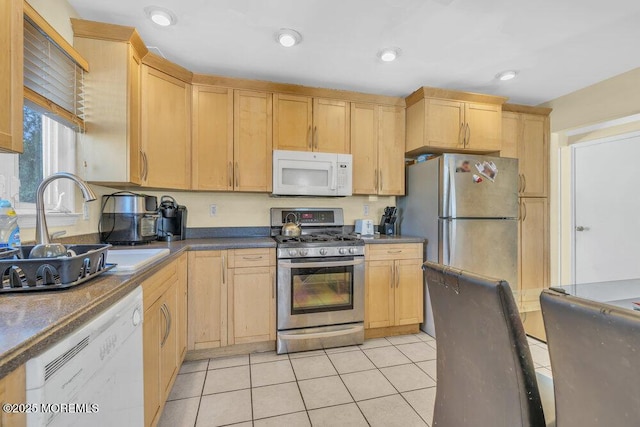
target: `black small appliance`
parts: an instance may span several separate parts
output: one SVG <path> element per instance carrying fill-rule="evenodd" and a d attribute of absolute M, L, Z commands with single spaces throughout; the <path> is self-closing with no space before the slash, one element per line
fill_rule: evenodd
<path fill-rule="evenodd" d="M 397 218 L 397 208 L 393 206 L 389 206 L 391 207 L 386 207 L 379 226 L 379 232 L 384 235 L 395 235 L 396 222 Z"/>
<path fill-rule="evenodd" d="M 186 236 L 187 212 L 186 206 L 178 205 L 175 199 L 170 196 L 162 196 L 160 203 L 159 210 L 160 217 L 159 217 L 157 229 L 158 240 L 165 241 L 183 240 Z"/>
<path fill-rule="evenodd" d="M 124 191 L 111 194 L 102 196 L 102 209 L 99 229 L 101 241 L 107 243 L 132 245 L 146 243 L 156 240 L 156 232 L 158 216 L 157 209 L 157 197 Z"/>

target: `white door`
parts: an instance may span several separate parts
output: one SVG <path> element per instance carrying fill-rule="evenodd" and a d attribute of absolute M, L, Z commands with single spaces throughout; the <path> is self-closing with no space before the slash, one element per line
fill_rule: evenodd
<path fill-rule="evenodd" d="M 578 284 L 634 278 L 640 278 L 640 132 L 635 132 L 577 144 L 572 147 L 574 208 L 573 213 L 574 238 L 573 243 L 574 282 Z"/>

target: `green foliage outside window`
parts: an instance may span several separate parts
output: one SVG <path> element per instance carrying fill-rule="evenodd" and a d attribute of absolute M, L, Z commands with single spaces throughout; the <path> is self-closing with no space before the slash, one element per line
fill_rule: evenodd
<path fill-rule="evenodd" d="M 39 184 L 43 179 L 43 162 L 42 135 L 43 131 L 42 126 L 42 114 L 25 107 L 23 108 L 24 118 L 23 137 L 24 151 L 19 158 L 20 202 L 35 203 L 36 197 L 36 191 Z"/>

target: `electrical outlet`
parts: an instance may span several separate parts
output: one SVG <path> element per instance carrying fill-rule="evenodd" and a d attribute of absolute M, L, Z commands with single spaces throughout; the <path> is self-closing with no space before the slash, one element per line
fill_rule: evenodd
<path fill-rule="evenodd" d="M 365 216 L 369 216 L 369 205 L 365 204 L 364 206 L 363 204 L 363 215 Z"/>
<path fill-rule="evenodd" d="M 217 214 L 217 205 L 215 204 L 211 204 L 210 207 L 210 217 L 215 217 Z"/>
<path fill-rule="evenodd" d="M 83 203 L 83 220 L 89 220 L 89 208 L 88 203 L 84 202 Z"/>

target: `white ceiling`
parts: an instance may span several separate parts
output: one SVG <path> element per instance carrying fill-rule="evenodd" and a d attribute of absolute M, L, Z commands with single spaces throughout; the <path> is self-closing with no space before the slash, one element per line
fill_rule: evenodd
<path fill-rule="evenodd" d="M 166 58 L 195 72 L 274 81 L 398 96 L 405 96 L 423 85 L 508 96 L 511 102 L 536 105 L 640 66 L 640 1 L 634 0 L 256 0 L 68 0 L 82 18 L 136 27 L 147 45 L 158 47 Z M 161 29 L 147 19 L 143 9 L 151 4 L 172 10 L 177 17 L 177 25 Z M 281 47 L 274 39 L 279 28 L 292 28 L 303 34 L 302 44 L 288 49 Z M 394 63 L 383 63 L 376 56 L 380 48 L 397 45 L 403 52 Z M 495 74 L 508 69 L 519 70 L 518 78 L 508 82 L 497 82 Z"/>

